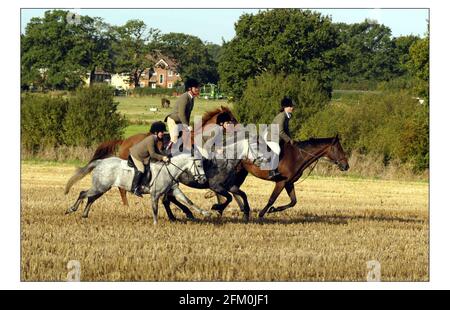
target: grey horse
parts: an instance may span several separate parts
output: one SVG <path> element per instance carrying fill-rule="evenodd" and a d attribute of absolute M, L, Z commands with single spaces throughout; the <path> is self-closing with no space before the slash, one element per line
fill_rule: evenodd
<path fill-rule="evenodd" d="M 202 209 L 198 207 L 190 201 L 178 187 L 178 180 L 182 174 L 187 173 L 193 176 L 198 183 L 202 184 L 206 182 L 206 178 L 201 159 L 197 159 L 190 154 L 182 153 L 171 158 L 170 162 L 166 163 L 159 162 L 150 164 L 152 179 L 148 187 L 144 189 L 144 194 L 150 194 L 152 203 L 153 215 L 153 223 L 157 224 L 158 202 L 159 198 L 164 194 L 170 191 L 178 200 L 205 216 L 209 216 L 210 212 Z M 79 169 L 68 181 L 65 188 L 65 194 L 67 194 L 72 186 L 92 171 L 92 185 L 90 189 L 81 191 L 78 198 L 74 204 L 66 210 L 66 214 L 75 212 L 84 199 L 87 198 L 87 202 L 82 216 L 87 219 L 92 203 L 113 187 L 118 187 L 130 191 L 132 182 L 134 175 L 134 168 L 129 167 L 126 160 L 115 157 L 111 157 L 106 159 L 96 160 L 86 166 Z"/>

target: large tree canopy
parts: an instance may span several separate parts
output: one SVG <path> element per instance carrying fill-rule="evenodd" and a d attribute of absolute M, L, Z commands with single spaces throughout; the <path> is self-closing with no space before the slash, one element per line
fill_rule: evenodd
<path fill-rule="evenodd" d="M 156 50 L 160 34 L 159 30 L 152 28 L 148 28 L 144 22 L 139 20 L 130 20 L 122 26 L 111 27 L 115 40 L 112 46 L 115 57 L 116 70 L 119 72 L 126 72 L 130 74 L 130 79 L 135 87 L 139 87 L 140 77 L 146 68 L 152 68 L 154 65 L 154 57 L 148 57 Z"/>
<path fill-rule="evenodd" d="M 161 36 L 160 45 L 162 51 L 175 59 L 179 65 L 179 71 L 183 78 L 195 78 L 202 83 L 217 83 L 218 80 L 217 65 L 209 51 L 210 50 L 198 37 L 181 33 L 169 33 Z"/>
<path fill-rule="evenodd" d="M 219 70 L 222 84 L 237 98 L 241 97 L 248 80 L 265 72 L 292 74 L 299 74 L 303 76 L 312 76 L 317 80 L 331 93 L 331 74 L 335 61 L 335 49 L 337 45 L 337 30 L 332 26 L 331 19 L 316 12 L 297 9 L 276 9 L 261 11 L 257 15 L 249 14 L 243 14 L 235 25 L 236 35 L 232 40 L 224 44 L 222 56 L 219 65 Z"/>
<path fill-rule="evenodd" d="M 72 22 L 68 17 L 69 12 L 62 10 L 46 11 L 43 18 L 32 18 L 26 27 L 25 34 L 21 36 L 21 84 L 25 86 L 32 83 L 45 89 L 73 89 L 80 85 L 84 77 L 98 66 L 107 69 L 112 66 L 112 54 L 110 50 L 110 38 L 108 34 L 107 27 L 100 18 L 93 18 L 86 16 L 78 16 L 76 22 Z"/>

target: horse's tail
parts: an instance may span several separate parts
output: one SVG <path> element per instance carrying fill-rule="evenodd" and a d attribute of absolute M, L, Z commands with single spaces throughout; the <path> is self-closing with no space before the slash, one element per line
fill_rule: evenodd
<path fill-rule="evenodd" d="M 93 170 L 100 162 L 100 160 L 94 160 L 96 161 L 89 162 L 86 166 L 78 168 L 75 173 L 68 181 L 65 187 L 64 195 L 65 194 L 66 195 L 74 184 L 83 178 Z"/>
<path fill-rule="evenodd" d="M 105 158 L 113 156 L 116 152 L 118 147 L 122 144 L 123 140 L 110 140 L 112 141 L 108 141 L 104 142 L 98 146 L 89 162 L 90 163 L 98 159 L 105 159 Z"/>

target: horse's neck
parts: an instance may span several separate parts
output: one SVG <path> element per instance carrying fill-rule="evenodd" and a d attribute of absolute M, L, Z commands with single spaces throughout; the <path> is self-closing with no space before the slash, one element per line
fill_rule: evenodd
<path fill-rule="evenodd" d="M 188 168 L 193 164 L 192 161 L 189 160 L 190 156 L 186 156 L 180 155 L 181 156 L 173 157 L 170 163 L 167 164 L 167 168 L 172 177 L 176 179 Z"/>
<path fill-rule="evenodd" d="M 330 143 L 329 139 L 316 139 L 318 140 L 310 141 L 306 141 L 302 143 L 298 146 L 298 150 L 301 159 L 302 158 L 306 158 L 309 163 L 310 164 L 316 160 L 322 157 L 326 154 L 326 149 L 330 144 Z"/>

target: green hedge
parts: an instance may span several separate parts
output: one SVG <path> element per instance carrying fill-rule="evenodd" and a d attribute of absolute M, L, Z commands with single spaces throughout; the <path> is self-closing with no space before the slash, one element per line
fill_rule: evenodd
<path fill-rule="evenodd" d="M 373 93 L 361 95 L 359 101 L 347 101 L 335 102 L 313 116 L 305 122 L 298 137 L 302 138 L 331 136 L 340 133 L 344 148 L 348 151 L 356 151 L 363 154 L 381 155 L 387 165 L 391 160 L 396 159 L 404 163 L 411 163 L 416 171 L 422 171 L 429 167 L 429 116 L 428 105 L 419 103 L 408 91 L 398 91 L 378 94 Z"/>
<path fill-rule="evenodd" d="M 294 116 L 290 126 L 292 132 L 298 131 L 301 127 L 302 122 L 323 108 L 329 101 L 328 93 L 319 82 L 309 77 L 304 77 L 297 75 L 278 75 L 269 73 L 265 73 L 249 81 L 241 100 L 234 105 L 235 112 L 241 122 L 246 124 L 250 123 L 259 124 L 257 123 L 270 124 L 275 116 L 279 113 L 281 100 L 285 95 L 291 98 L 296 102 L 296 107 L 293 112 Z"/>
<path fill-rule="evenodd" d="M 24 94 L 21 98 L 21 130 L 22 146 L 31 152 L 47 147 L 54 147 L 62 145 L 77 146 L 91 146 L 107 140 L 121 138 L 127 123 L 123 116 L 116 111 L 118 103 L 113 101 L 113 88 L 99 85 L 89 88 L 81 88 L 72 95 L 67 97 L 36 94 Z"/>

